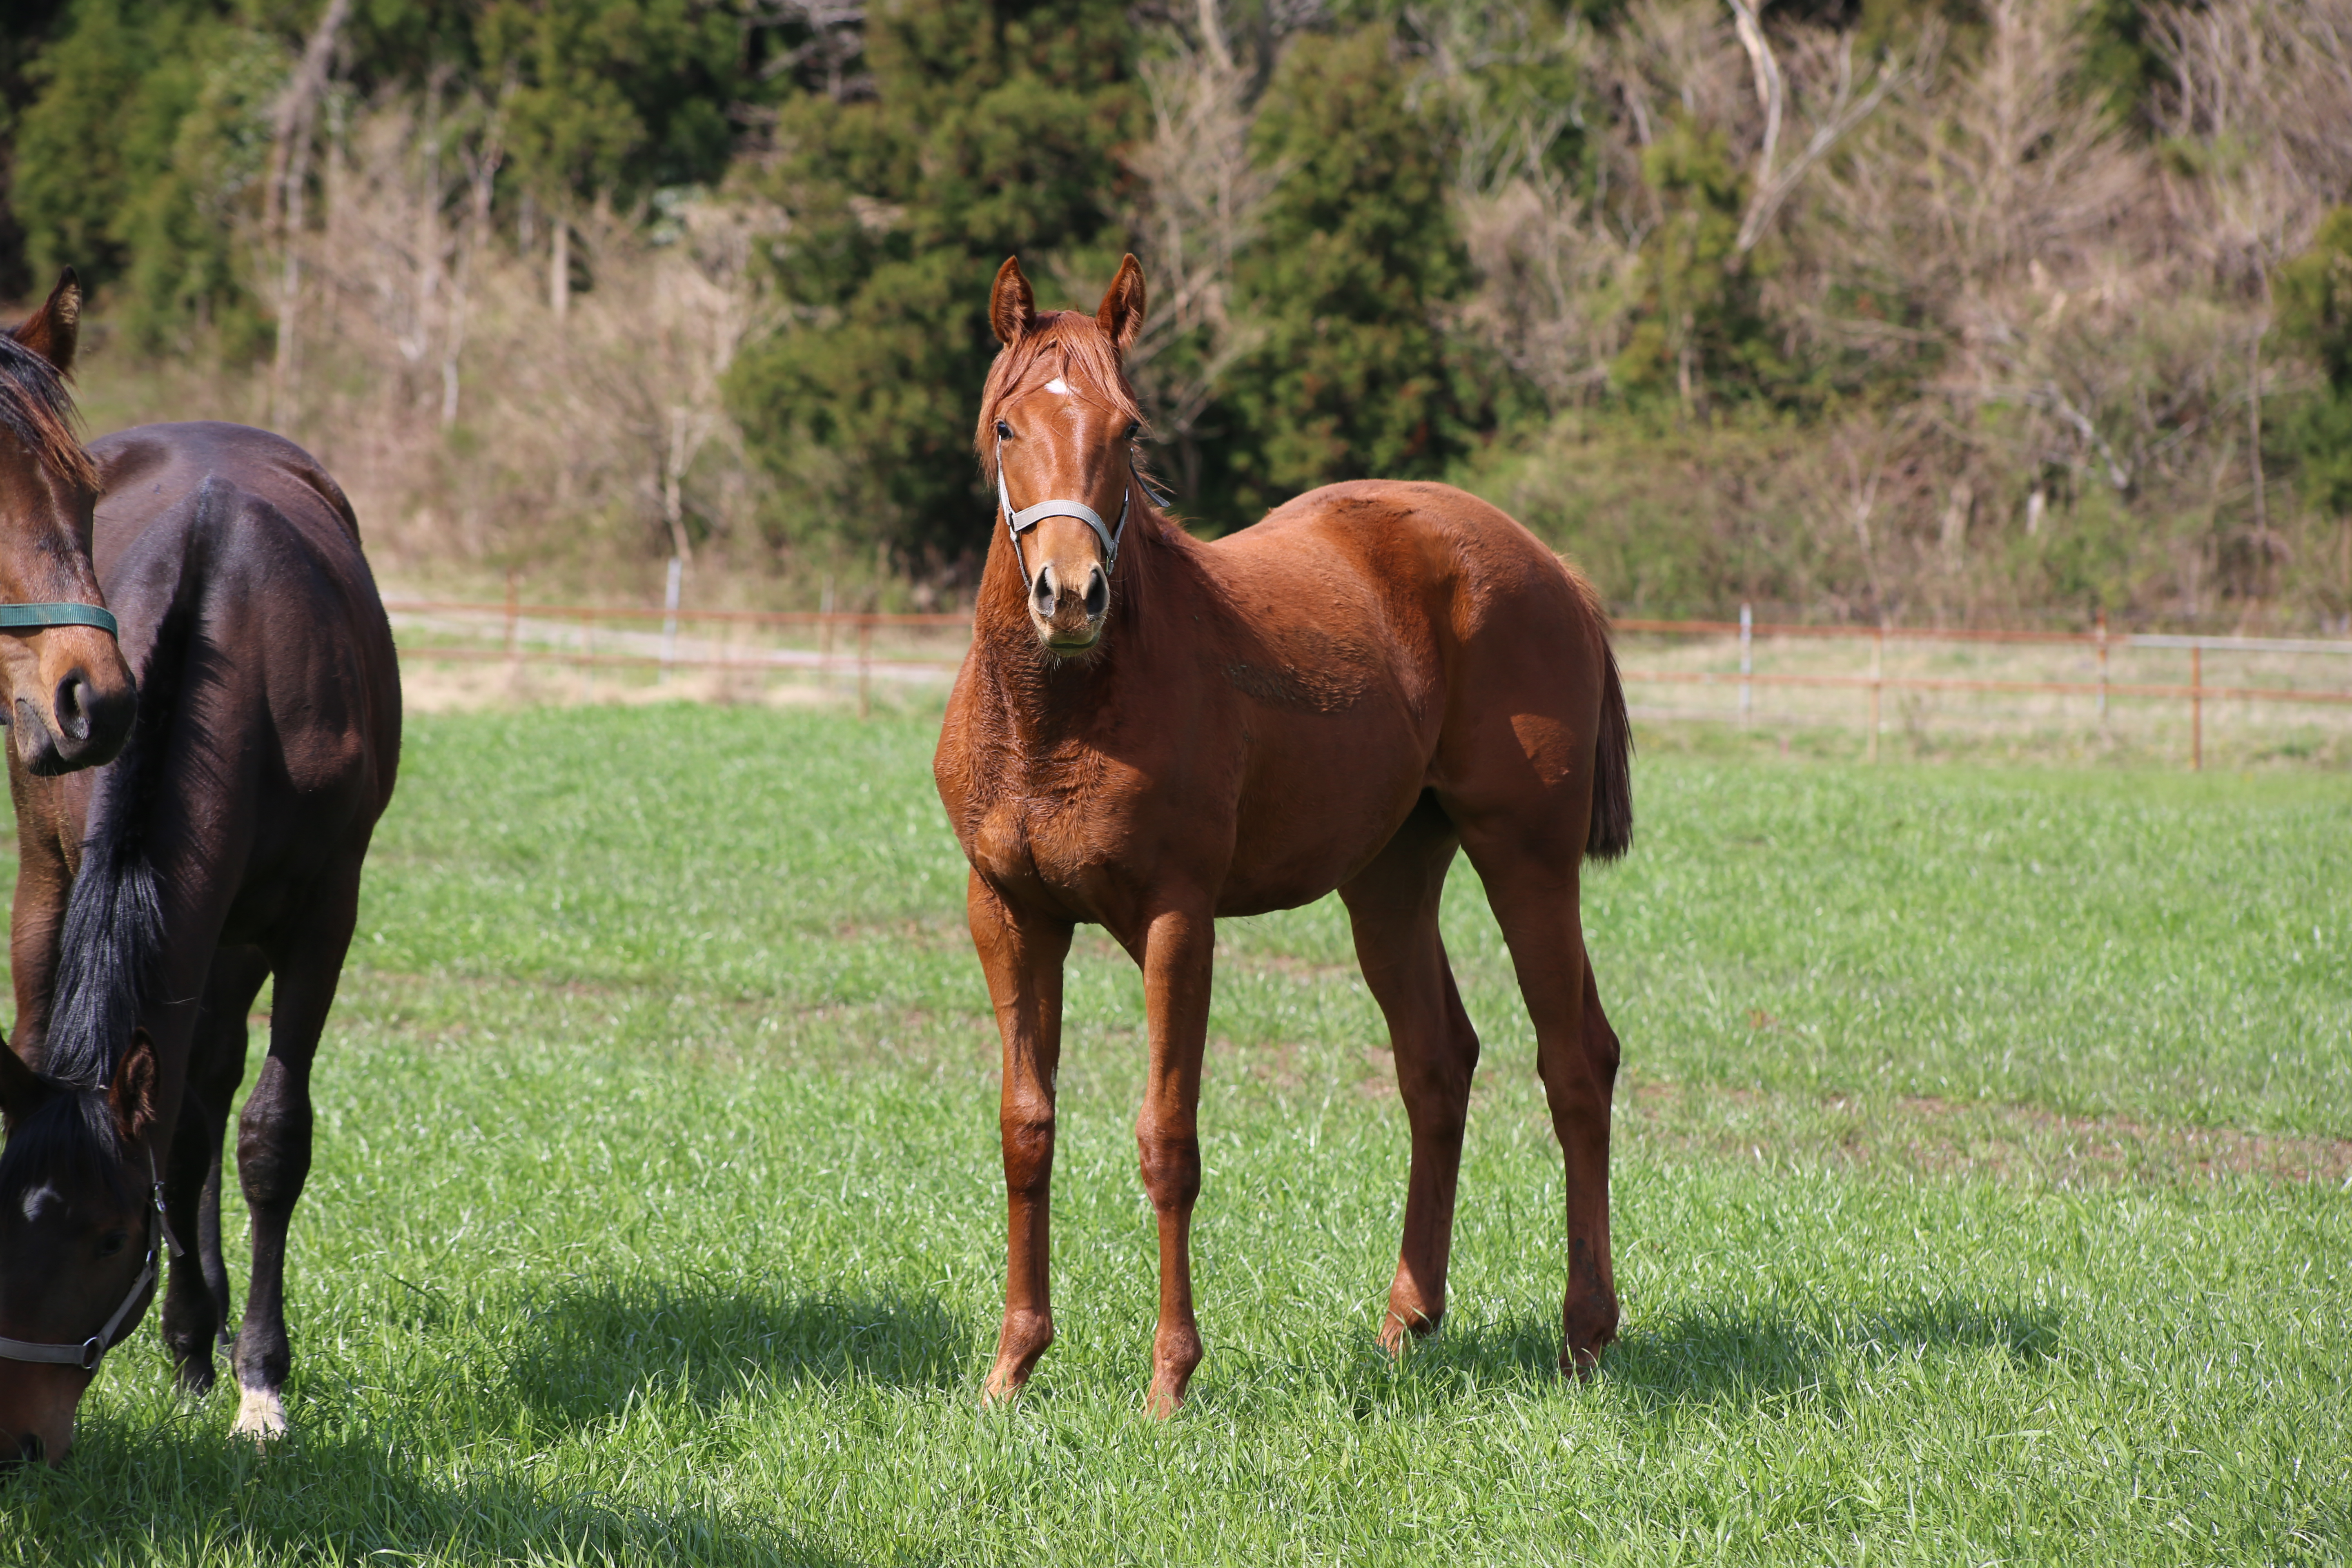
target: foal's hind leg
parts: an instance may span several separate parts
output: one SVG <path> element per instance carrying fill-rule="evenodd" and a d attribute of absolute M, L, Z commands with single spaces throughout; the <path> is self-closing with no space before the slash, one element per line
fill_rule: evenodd
<path fill-rule="evenodd" d="M 336 872 L 322 896 L 289 926 L 287 939 L 272 955 L 276 976 L 270 1047 L 239 1121 L 238 1170 L 251 1220 L 252 1262 L 247 1306 L 234 1359 L 241 1392 L 235 1432 L 260 1439 L 282 1434 L 287 1425 L 281 1391 L 291 1363 L 284 1314 L 284 1261 L 288 1229 L 310 1168 L 312 1130 L 309 1073 L 331 1007 L 355 919 L 360 862 L 356 856 Z"/>
<path fill-rule="evenodd" d="M 194 1026 L 189 1053 L 189 1075 L 173 1159 L 175 1178 L 188 1162 L 202 1159 L 205 1168 L 194 1241 L 195 1258 L 173 1265 L 163 1300 L 163 1334 L 174 1360 L 181 1386 L 194 1394 L 207 1392 L 215 1381 L 211 1354 L 216 1340 L 224 1349 L 233 1342 L 226 1329 L 229 1310 L 228 1284 L 222 1255 L 218 1212 L 223 1142 L 228 1114 L 242 1079 L 247 1041 L 247 1015 L 268 972 L 267 961 L 257 949 L 224 947 L 215 959 Z"/>
<path fill-rule="evenodd" d="M 1620 1313 L 1609 1247 L 1608 1173 L 1612 1100 L 1618 1062 L 1617 1041 L 1601 1008 L 1581 933 L 1579 911 L 1579 853 L 1554 827 L 1564 817 L 1576 823 L 1580 837 L 1583 814 L 1544 812 L 1510 819 L 1462 818 L 1463 838 L 1513 955 L 1515 972 L 1537 1032 L 1538 1068 L 1564 1159 L 1570 1272 L 1563 1303 L 1562 1371 L 1590 1371 L 1616 1332 Z"/>
<path fill-rule="evenodd" d="M 1360 967 L 1388 1024 L 1398 1080 L 1411 1128 L 1412 1155 L 1402 1240 L 1380 1340 L 1392 1352 L 1401 1350 L 1408 1335 L 1433 1333 L 1442 1321 L 1460 1160 L 1468 1101 L 1480 1047 L 1450 972 L 1439 929 L 1439 909 L 1445 875 L 1459 843 L 1452 823 L 1426 797 L 1379 856 L 1339 891 L 1349 911 Z"/>

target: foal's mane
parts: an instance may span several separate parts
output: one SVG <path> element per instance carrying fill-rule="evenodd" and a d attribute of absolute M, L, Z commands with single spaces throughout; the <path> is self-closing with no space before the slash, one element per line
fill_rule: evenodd
<path fill-rule="evenodd" d="M 993 458 L 992 426 L 1003 402 L 1031 384 L 1059 376 L 1070 384 L 1077 395 L 1109 407 L 1128 420 L 1140 420 L 1142 412 L 1126 378 L 1117 353 L 1093 317 L 1075 310 L 1039 313 L 1025 331 L 999 352 L 987 377 L 974 437 L 974 449 L 986 466 Z"/>
<path fill-rule="evenodd" d="M 47 468 L 72 483 L 89 490 L 100 488 L 96 466 L 73 431 L 79 415 L 61 373 L 48 361 L 5 331 L 0 331 L 0 424 Z"/>

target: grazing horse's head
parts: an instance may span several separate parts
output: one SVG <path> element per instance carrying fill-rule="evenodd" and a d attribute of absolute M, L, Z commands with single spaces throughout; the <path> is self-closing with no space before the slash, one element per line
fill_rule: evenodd
<path fill-rule="evenodd" d="M 984 469 L 1000 502 L 996 526 L 1007 529 L 1029 617 L 1046 651 L 1062 658 L 1083 655 L 1098 644 L 1110 608 L 1116 563 L 1128 523 L 1150 503 L 1135 473 L 1132 443 L 1140 433 L 1141 413 L 1121 367 L 1121 358 L 1140 330 L 1147 308 L 1142 271 L 1132 255 L 1125 258 L 1095 315 L 1035 311 L 1033 291 L 1014 260 L 1007 259 L 996 277 L 991 304 L 991 324 L 1003 345 L 986 384 L 975 442 Z"/>
<path fill-rule="evenodd" d="M 81 296 L 74 273 L 68 268 L 45 305 L 10 332 L 0 333 L 0 605 L 45 608 L 103 605 L 89 552 L 99 483 L 96 468 L 72 432 L 73 406 L 63 383 L 75 353 Z M 136 702 L 132 678 L 111 632 L 92 625 L 50 624 L 0 629 L 0 680 L 5 680 L 0 721 L 11 726 L 16 756 L 36 774 L 58 774 L 103 763 L 116 755 L 129 734 Z"/>
<path fill-rule="evenodd" d="M 5 1112 L 6 1145 L 0 1152 L 0 1466 L 34 1459 L 59 1463 L 72 1443 L 77 1405 L 104 1351 L 128 1334 L 142 1315 L 162 1264 L 163 1235 L 148 1149 L 155 1118 L 156 1058 L 152 1043 L 141 1029 L 102 1088 L 78 1086 L 39 1075 L 0 1041 L 0 1112 Z"/>

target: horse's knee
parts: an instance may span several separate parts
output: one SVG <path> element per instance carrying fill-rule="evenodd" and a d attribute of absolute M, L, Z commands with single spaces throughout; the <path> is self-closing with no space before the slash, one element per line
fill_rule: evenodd
<path fill-rule="evenodd" d="M 1147 1132 L 1139 1133 L 1139 1163 L 1144 1188 L 1157 1210 L 1188 1210 L 1197 1197 L 1201 1180 L 1201 1156 L 1197 1136 L 1168 1136 Z"/>
<path fill-rule="evenodd" d="M 301 1193 L 310 1158 L 313 1117 L 306 1089 L 273 1061 L 250 1096 L 239 1121 L 237 1153 L 240 1185 L 249 1205 L 257 1209 L 279 1210 L 290 1207 Z"/>
<path fill-rule="evenodd" d="M 1055 1120 L 1050 1111 L 1044 1114 L 1006 1115 L 1001 1121 L 1001 1140 L 1007 1190 L 1015 1195 L 1038 1196 L 1045 1191 L 1050 1179 L 1055 1140 Z"/>

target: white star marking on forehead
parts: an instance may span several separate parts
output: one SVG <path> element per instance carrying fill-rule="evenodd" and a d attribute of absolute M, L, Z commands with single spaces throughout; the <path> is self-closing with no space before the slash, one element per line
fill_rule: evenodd
<path fill-rule="evenodd" d="M 1071 395 L 1071 389 L 1064 379 L 1058 376 L 1047 384 L 1045 390 L 1059 395 Z"/>

